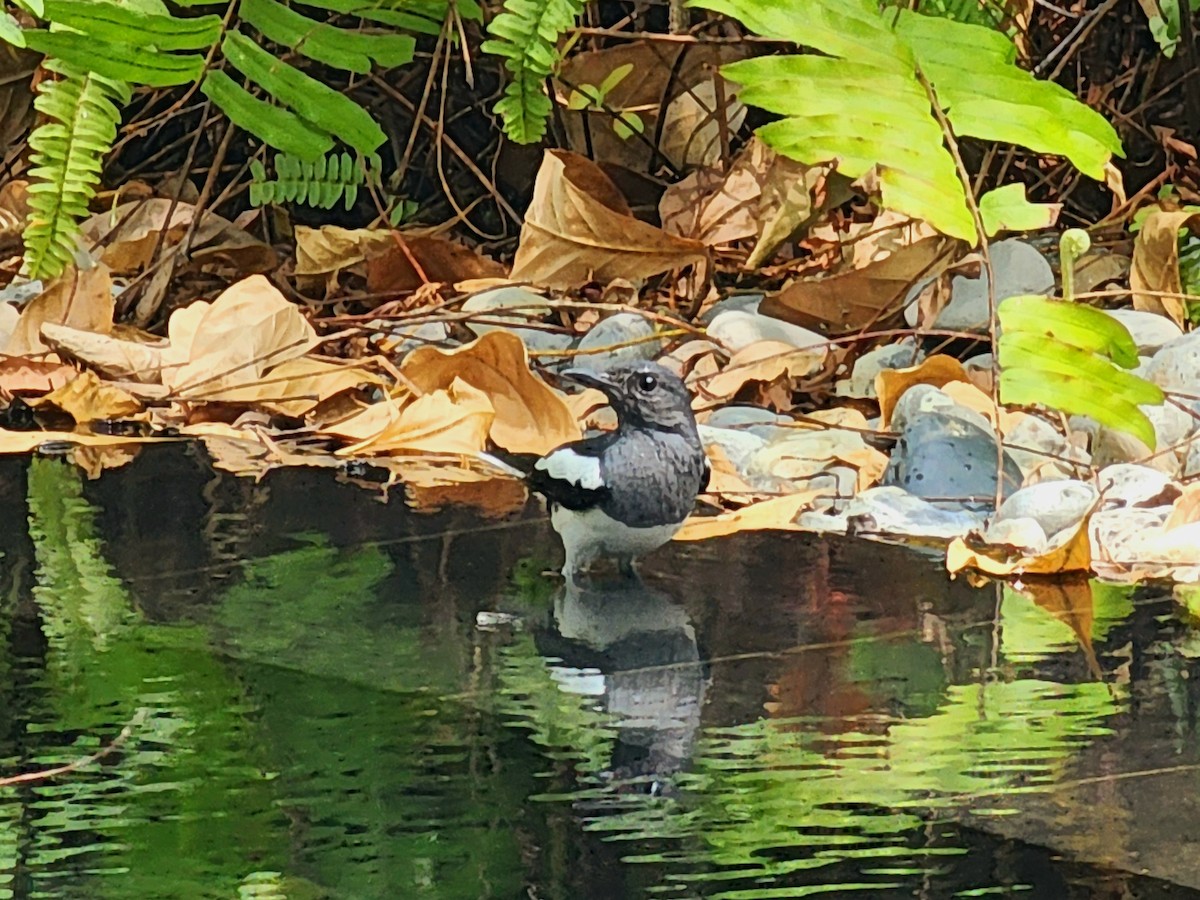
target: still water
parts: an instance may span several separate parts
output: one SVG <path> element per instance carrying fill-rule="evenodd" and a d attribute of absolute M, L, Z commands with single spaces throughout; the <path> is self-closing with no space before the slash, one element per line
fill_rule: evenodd
<path fill-rule="evenodd" d="M 971 897 L 1200 898 L 1200 638 L 1169 593 L 1074 583 L 1027 592 L 946 580 L 936 559 L 892 547 L 764 534 L 664 549 L 644 569 L 644 583 L 569 591 L 542 572 L 556 563 L 556 542 L 536 508 L 493 522 L 464 509 L 420 514 L 325 471 L 277 472 L 260 484 L 211 471 L 198 447 L 153 451 L 92 483 L 61 459 L 0 462 L 0 778 L 72 763 L 127 735 L 110 754 L 58 777 L 0 786 L 0 898 L 259 898 L 617 900 L 628 898 Z"/>

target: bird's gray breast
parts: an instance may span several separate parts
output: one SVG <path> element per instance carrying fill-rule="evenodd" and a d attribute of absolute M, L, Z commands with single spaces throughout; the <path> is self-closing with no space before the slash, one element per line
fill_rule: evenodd
<path fill-rule="evenodd" d="M 693 441 L 674 433 L 634 430 L 625 434 L 605 451 L 601 459 L 604 481 L 609 487 L 609 495 L 602 507 L 607 514 L 633 527 L 647 527 L 680 522 L 692 511 L 701 483 L 705 459 L 704 451 L 698 440 Z"/>

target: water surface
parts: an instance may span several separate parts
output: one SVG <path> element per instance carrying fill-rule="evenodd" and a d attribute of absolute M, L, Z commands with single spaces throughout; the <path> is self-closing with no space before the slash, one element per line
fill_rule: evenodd
<path fill-rule="evenodd" d="M 465 509 L 421 514 L 323 471 L 277 472 L 260 484 L 211 471 L 198 448 L 153 451 L 92 483 L 60 459 L 0 463 L 0 494 L 8 513 L 0 527 L 0 777 L 74 763 L 129 732 L 116 750 L 65 775 L 0 788 L 0 898 L 598 898 L 976 897 L 1200 897 L 1197 634 L 1168 595 L 1078 582 L 1019 591 L 946 579 L 937 559 L 902 549 L 794 535 L 756 535 L 664 549 L 646 566 L 642 585 L 600 583 L 569 592 L 543 571 L 557 563 L 557 545 L 535 505 L 511 520 L 488 521 Z"/>

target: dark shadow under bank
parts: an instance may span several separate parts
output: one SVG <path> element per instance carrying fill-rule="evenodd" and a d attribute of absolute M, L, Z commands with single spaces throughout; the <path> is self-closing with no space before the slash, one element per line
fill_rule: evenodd
<path fill-rule="evenodd" d="M 537 898 L 886 896 L 1189 897 L 1198 886 L 1196 772 L 1121 779 L 1142 768 L 1199 764 L 1197 640 L 1167 599 L 1085 586 L 1063 601 L 947 581 L 936 559 L 881 545 L 768 533 L 666 548 L 645 564 L 643 585 L 568 593 L 539 573 L 559 560 L 555 540 L 535 505 L 510 522 L 482 522 L 467 509 L 420 515 L 319 470 L 278 471 L 259 484 L 210 470 L 199 447 L 157 448 L 93 483 L 56 461 L 0 460 L 0 552 L 0 772 L 25 771 L 76 759 L 144 709 L 144 723 L 120 752 L 65 779 L 0 791 L 0 897 L 329 897 Z"/>

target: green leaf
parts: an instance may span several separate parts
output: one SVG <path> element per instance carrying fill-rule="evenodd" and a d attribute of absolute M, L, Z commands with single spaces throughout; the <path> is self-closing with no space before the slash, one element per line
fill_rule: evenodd
<path fill-rule="evenodd" d="M 31 49 L 59 59 L 77 68 L 109 78 L 152 87 L 166 87 L 190 83 L 198 79 L 203 70 L 204 58 L 197 54 L 179 55 L 158 52 L 150 48 L 106 41 L 75 32 L 60 31 L 25 30 L 26 45 Z"/>
<path fill-rule="evenodd" d="M 335 135 L 353 148 L 365 154 L 372 152 L 386 141 L 386 137 L 381 128 L 364 109 L 337 91 L 279 60 L 238 32 L 230 31 L 225 37 L 223 47 L 227 60 L 249 78 L 304 119 L 331 135 Z"/>
<path fill-rule="evenodd" d="M 1010 298 L 999 305 L 998 315 L 1003 332 L 998 343 L 1000 400 L 1011 405 L 1043 405 L 1066 413 L 1090 416 L 1103 425 L 1133 434 L 1153 450 L 1156 440 L 1153 425 L 1138 406 L 1163 403 L 1163 393 L 1157 386 L 1113 364 L 1113 359 L 1129 368 L 1137 364 L 1137 348 L 1124 326 L 1099 310 L 1067 302 L 1032 296 Z"/>
<path fill-rule="evenodd" d="M 1136 344 L 1123 324 L 1100 310 L 1074 303 L 1052 300 L 1041 296 L 1028 295 L 1006 298 L 998 307 L 998 319 L 1004 333 L 1021 333 L 1051 337 L 1083 350 L 1104 355 L 1125 368 L 1135 368 L 1139 362 Z"/>
<path fill-rule="evenodd" d="M 178 18 L 168 15 L 155 15 L 101 0 L 45 0 L 45 18 L 57 25 L 64 25 L 99 40 L 121 44 L 130 42 L 132 35 L 137 35 L 140 42 L 160 50 L 205 50 L 219 39 L 221 27 L 220 16 L 210 15 L 188 18 Z"/>
<path fill-rule="evenodd" d="M 299 158 L 309 160 L 320 158 L 333 147 L 333 139 L 327 134 L 288 110 L 270 104 L 249 94 L 222 70 L 210 70 L 201 87 L 202 92 L 227 115 L 232 122 L 268 145 Z"/>
<path fill-rule="evenodd" d="M 412 62 L 416 39 L 407 35 L 375 35 L 346 30 L 316 22 L 272 0 L 243 0 L 240 9 L 242 18 L 271 41 L 293 48 L 306 57 L 339 69 L 365 74 L 371 72 L 372 60 L 386 67 L 396 67 Z"/>
<path fill-rule="evenodd" d="M 722 68 L 723 75 L 740 84 L 739 99 L 783 117 L 759 129 L 759 136 L 779 152 L 810 165 L 832 161 L 852 179 L 878 169 L 884 206 L 926 220 L 947 234 L 973 242 L 977 237 L 965 194 L 941 125 L 933 114 L 929 92 L 944 111 L 954 134 L 1015 143 L 1041 152 L 1064 155 L 1085 173 L 1099 179 L 1113 154 L 1122 152 L 1116 133 L 1106 121 L 1058 85 L 1038 81 L 1015 65 L 1015 48 L 1005 36 L 991 29 L 900 9 L 882 14 L 872 0 L 694 0 L 694 5 L 733 16 L 761 35 L 814 48 L 824 55 L 770 56 L 732 63 Z"/>
<path fill-rule="evenodd" d="M 0 17 L 0 40 L 13 46 L 20 48 L 25 48 L 25 43 L 24 32 L 21 26 L 11 14 L 5 12 Z"/>
<path fill-rule="evenodd" d="M 983 195 L 978 201 L 979 211 L 987 234 L 991 237 L 1001 231 L 1028 231 L 1047 228 L 1056 223 L 1062 204 L 1037 204 L 1027 201 L 1023 184 L 1015 183 L 995 189 Z"/>

